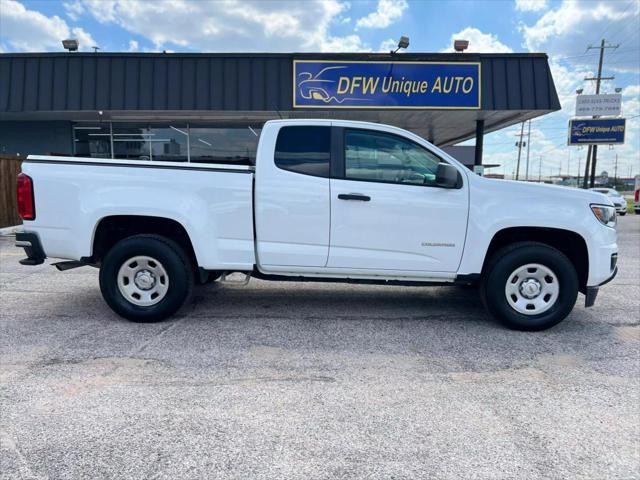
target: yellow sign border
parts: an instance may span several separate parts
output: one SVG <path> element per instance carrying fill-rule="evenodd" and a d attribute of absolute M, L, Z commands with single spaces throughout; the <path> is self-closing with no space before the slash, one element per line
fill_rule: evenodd
<path fill-rule="evenodd" d="M 367 109 L 390 110 L 403 110 L 407 109 L 420 110 L 480 110 L 482 105 L 481 78 L 481 62 L 451 62 L 445 61 L 441 62 L 427 61 L 386 61 L 346 60 L 315 60 L 293 59 L 292 77 L 292 103 L 293 109 L 299 108 L 302 109 L 349 109 L 354 110 Z M 476 65 L 478 69 L 478 103 L 477 107 L 466 107 L 448 106 L 449 107 L 422 106 L 359 106 L 361 107 L 333 105 L 328 106 L 320 105 L 296 105 L 296 65 L 299 63 L 344 63 L 349 64 L 354 63 L 377 64 L 402 64 L 425 65 L 446 65 L 450 64 L 459 65 Z"/>

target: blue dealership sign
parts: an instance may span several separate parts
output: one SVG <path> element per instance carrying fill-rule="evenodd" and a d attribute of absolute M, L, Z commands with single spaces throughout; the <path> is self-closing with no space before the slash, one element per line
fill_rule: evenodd
<path fill-rule="evenodd" d="M 480 64 L 469 62 L 411 62 L 294 60 L 293 69 L 293 107 L 298 108 L 400 109 L 479 109 L 481 104 L 480 89 Z"/>
<path fill-rule="evenodd" d="M 570 120 L 569 125 L 569 136 L 568 145 L 599 144 L 620 144 L 624 143 L 626 126 L 626 119 L 622 118 L 611 118 L 609 119 L 587 119 L 583 120 L 577 119 Z"/>

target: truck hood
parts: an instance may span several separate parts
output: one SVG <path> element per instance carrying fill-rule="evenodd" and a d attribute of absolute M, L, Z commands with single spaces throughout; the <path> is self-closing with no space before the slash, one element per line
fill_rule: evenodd
<path fill-rule="evenodd" d="M 522 199 L 531 198 L 560 201 L 573 201 L 582 203 L 608 205 L 615 205 L 607 195 L 593 191 L 563 186 L 507 180 L 489 179 L 481 177 L 477 177 L 481 182 L 481 188 L 485 188 L 488 190 L 493 190 Z"/>

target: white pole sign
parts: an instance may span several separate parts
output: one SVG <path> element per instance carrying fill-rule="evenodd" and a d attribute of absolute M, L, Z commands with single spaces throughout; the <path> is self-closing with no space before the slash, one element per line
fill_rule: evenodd
<path fill-rule="evenodd" d="M 621 112 L 621 94 L 603 94 L 599 95 L 578 95 L 576 98 L 576 105 L 575 116 L 579 117 L 586 116 L 619 116 Z"/>

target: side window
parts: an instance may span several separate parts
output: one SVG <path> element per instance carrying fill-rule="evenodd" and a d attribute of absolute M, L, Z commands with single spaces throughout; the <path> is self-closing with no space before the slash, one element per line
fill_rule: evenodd
<path fill-rule="evenodd" d="M 275 165 L 282 169 L 302 174 L 323 177 L 329 177 L 330 165 L 330 147 L 331 131 L 330 127 L 318 126 L 289 126 L 280 129 L 276 143 L 275 152 Z"/>
<path fill-rule="evenodd" d="M 346 130 L 344 139 L 345 149 L 345 178 L 347 179 L 418 185 L 435 185 L 437 167 L 441 159 L 426 149 L 406 139 L 387 133 L 363 130 Z"/>

